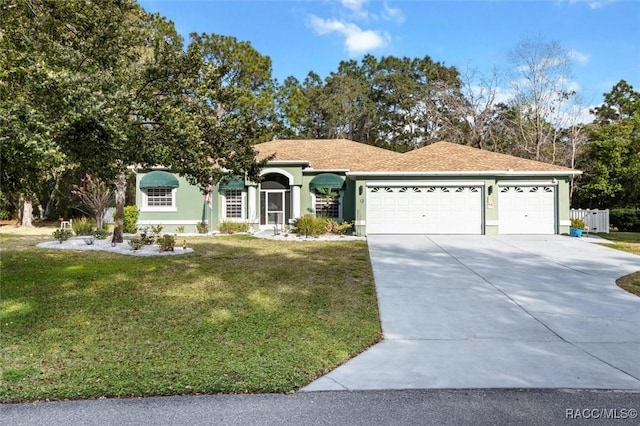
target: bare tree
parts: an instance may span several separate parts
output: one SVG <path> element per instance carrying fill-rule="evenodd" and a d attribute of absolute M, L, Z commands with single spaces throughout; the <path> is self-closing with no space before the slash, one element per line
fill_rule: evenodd
<path fill-rule="evenodd" d="M 513 67 L 512 86 L 514 93 L 514 105 L 518 112 L 514 124 L 519 131 L 520 147 L 522 153 L 537 160 L 555 162 L 556 146 L 559 140 L 560 121 L 565 113 L 565 108 L 569 100 L 577 94 L 570 87 L 571 67 L 572 57 L 557 41 L 547 42 L 538 37 L 523 39 L 509 54 L 509 61 Z"/>
<path fill-rule="evenodd" d="M 108 187 L 106 183 L 96 177 L 92 178 L 88 173 L 82 180 L 81 186 L 74 185 L 72 193 L 78 197 L 84 206 L 88 209 L 88 213 L 92 214 L 96 220 L 97 229 L 102 229 L 104 216 L 106 212 L 113 200 L 113 191 Z"/>

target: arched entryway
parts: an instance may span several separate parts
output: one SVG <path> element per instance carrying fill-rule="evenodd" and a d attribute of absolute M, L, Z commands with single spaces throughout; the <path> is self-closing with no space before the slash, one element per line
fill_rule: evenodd
<path fill-rule="evenodd" d="M 291 216 L 291 203 L 290 178 L 282 174 L 275 172 L 263 174 L 263 180 L 260 185 L 260 225 L 280 225 L 287 224 Z"/>

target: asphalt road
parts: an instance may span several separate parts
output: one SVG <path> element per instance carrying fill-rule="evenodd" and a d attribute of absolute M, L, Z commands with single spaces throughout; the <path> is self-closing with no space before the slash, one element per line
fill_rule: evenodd
<path fill-rule="evenodd" d="M 272 394 L 195 396 L 48 402 L 0 405 L 0 425 L 56 425 L 242 425 L 488 425 L 566 425 L 639 424 L 637 416 L 640 409 L 640 391 L 540 390 L 494 389 L 480 390 L 426 390 L 307 392 L 287 395 Z"/>

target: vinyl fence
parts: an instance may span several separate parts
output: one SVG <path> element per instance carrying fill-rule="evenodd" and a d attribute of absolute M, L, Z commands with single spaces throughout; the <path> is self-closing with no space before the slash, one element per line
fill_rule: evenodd
<path fill-rule="evenodd" d="M 609 209 L 602 210 L 594 209 L 570 209 L 570 217 L 582 219 L 585 223 L 586 227 L 585 231 L 590 232 L 594 232 L 609 233 L 610 222 L 609 221 Z"/>

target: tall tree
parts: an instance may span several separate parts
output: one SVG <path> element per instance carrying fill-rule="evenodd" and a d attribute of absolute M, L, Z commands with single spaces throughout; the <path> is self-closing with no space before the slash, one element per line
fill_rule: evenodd
<path fill-rule="evenodd" d="M 571 74 L 571 56 L 557 41 L 548 42 L 538 37 L 523 39 L 509 52 L 509 59 L 513 69 L 512 88 L 515 93 L 514 105 L 519 113 L 514 124 L 519 132 L 521 156 L 527 156 L 536 160 L 554 162 L 554 154 L 559 138 L 559 131 L 561 127 L 557 121 L 562 119 L 566 102 L 577 93 L 567 85 Z"/>
<path fill-rule="evenodd" d="M 640 101 L 640 93 L 634 91 L 632 87 L 622 80 L 609 93 L 604 94 L 605 102 L 601 106 L 594 109 L 595 123 L 588 128 L 589 142 L 586 149 L 579 159 L 578 167 L 585 171 L 579 182 L 576 203 L 584 207 L 610 208 L 615 207 L 631 207 L 640 208 Z"/>
<path fill-rule="evenodd" d="M 60 157 L 67 167 L 75 167 L 107 181 L 115 181 L 117 210 L 115 241 L 122 241 L 122 223 L 127 166 L 136 165 L 166 164 L 203 187 L 222 177 L 223 170 L 255 176 L 261 164 L 256 162 L 252 146 L 255 141 L 267 136 L 273 108 L 269 59 L 260 55 L 249 45 L 228 37 L 195 35 L 186 51 L 172 24 L 158 16 L 147 14 L 133 0 L 112 0 L 101 2 L 67 2 L 63 0 L 13 0 L 2 8 L 2 22 L 8 23 L 2 34 L 2 95 L 2 129 L 2 156 L 15 155 L 22 165 L 2 170 L 3 188 L 29 195 L 38 183 L 31 178 L 46 169 L 42 163 Z"/>

